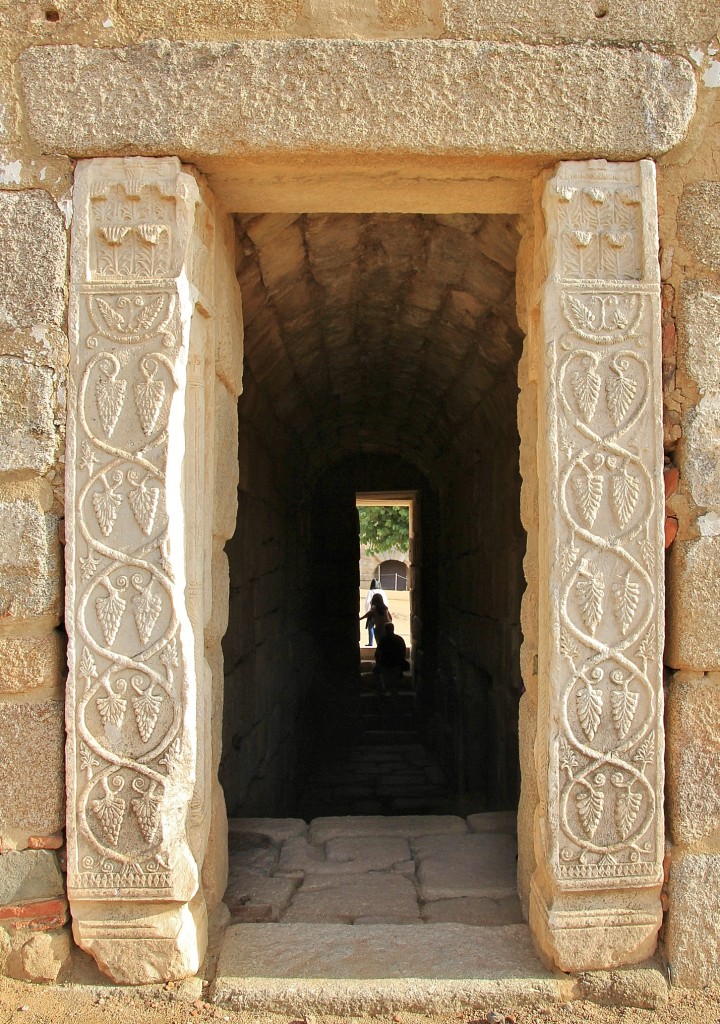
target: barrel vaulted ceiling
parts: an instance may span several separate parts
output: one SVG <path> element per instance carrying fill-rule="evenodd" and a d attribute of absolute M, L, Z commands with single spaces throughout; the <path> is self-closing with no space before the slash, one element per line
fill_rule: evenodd
<path fill-rule="evenodd" d="M 238 276 L 243 300 L 247 384 L 265 394 L 287 434 L 306 449 L 310 458 L 326 463 L 351 452 L 387 452 L 404 456 L 429 473 L 441 471 L 462 454 L 491 443 L 500 431 L 516 430 L 517 367 L 522 341 L 515 314 L 514 268 L 519 237 L 513 217 L 500 215 L 270 214 L 236 216 Z"/>

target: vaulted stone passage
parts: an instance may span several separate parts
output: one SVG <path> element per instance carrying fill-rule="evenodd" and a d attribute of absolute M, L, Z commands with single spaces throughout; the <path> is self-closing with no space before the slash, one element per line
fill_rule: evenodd
<path fill-rule="evenodd" d="M 354 497 L 359 490 L 412 490 L 418 495 L 412 640 L 418 723 L 426 740 L 435 747 L 457 790 L 476 802 L 472 809 L 513 807 L 518 793 L 517 708 L 520 691 L 519 618 L 524 540 L 519 518 L 517 366 L 523 342 L 515 316 L 514 272 L 519 233 L 510 215 L 237 215 L 237 261 L 245 330 L 244 390 L 239 403 L 240 473 L 238 529 L 230 545 L 230 623 L 224 644 L 226 684 L 221 776 L 230 815 L 274 815 L 294 812 L 299 769 L 309 748 L 331 735 L 346 741 L 358 726 L 357 520 Z"/>

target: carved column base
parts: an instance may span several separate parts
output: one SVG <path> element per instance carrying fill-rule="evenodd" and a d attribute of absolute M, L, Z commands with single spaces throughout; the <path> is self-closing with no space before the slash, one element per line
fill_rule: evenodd
<path fill-rule="evenodd" d="M 177 980 L 196 974 L 204 957 L 207 944 L 207 911 L 202 895 L 198 895 L 189 903 L 180 904 L 125 902 L 116 904 L 110 912 L 108 903 L 77 901 L 73 907 L 73 932 L 76 943 L 93 956 L 101 970 L 117 984 L 143 984 Z"/>
<path fill-rule="evenodd" d="M 660 890 L 627 890 L 621 894 L 617 892 L 545 893 L 537 873 L 532 882 L 529 913 L 531 930 L 539 956 L 548 967 L 572 972 L 610 968 L 642 962 L 652 956 L 655 950 L 658 930 L 662 922 Z"/>

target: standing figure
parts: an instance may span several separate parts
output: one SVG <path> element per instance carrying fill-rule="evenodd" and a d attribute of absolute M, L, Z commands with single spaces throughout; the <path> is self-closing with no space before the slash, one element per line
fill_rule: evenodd
<path fill-rule="evenodd" d="M 407 648 L 403 637 L 395 633 L 393 622 L 388 622 L 385 627 L 384 636 L 379 640 L 375 656 L 376 665 L 374 672 L 377 679 L 380 694 L 384 694 L 389 690 L 393 705 L 397 702 L 400 682 L 407 664 Z"/>
<path fill-rule="evenodd" d="M 384 634 L 387 623 L 392 622 L 392 617 L 387 606 L 383 600 L 383 596 L 381 591 L 376 590 L 370 600 L 370 606 L 364 615 L 360 616 L 360 621 L 365 620 L 372 626 L 375 639 L 378 644 Z"/>
<path fill-rule="evenodd" d="M 380 595 L 384 603 L 387 604 L 385 594 L 378 581 L 373 578 L 366 596 L 365 605 L 365 612 L 368 613 L 370 611 L 372 598 L 376 595 Z M 367 647 L 373 647 L 374 632 L 373 623 L 371 618 L 367 618 L 366 624 L 368 633 L 368 640 Z"/>

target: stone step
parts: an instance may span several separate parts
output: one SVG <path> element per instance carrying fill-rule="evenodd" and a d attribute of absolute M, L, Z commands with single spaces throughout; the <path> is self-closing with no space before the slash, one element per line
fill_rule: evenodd
<path fill-rule="evenodd" d="M 456 1013 L 461 1009 L 481 1011 L 542 1001 L 562 1003 L 572 997 L 573 979 L 546 971 L 535 954 L 527 925 L 480 927 L 454 924 L 386 925 L 264 924 L 233 925 L 225 933 L 213 988 L 213 1001 L 237 1010 L 268 1011 L 298 1015 L 309 1012 L 341 1015 L 397 1012 Z"/>

